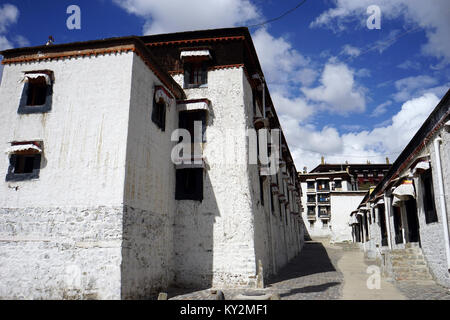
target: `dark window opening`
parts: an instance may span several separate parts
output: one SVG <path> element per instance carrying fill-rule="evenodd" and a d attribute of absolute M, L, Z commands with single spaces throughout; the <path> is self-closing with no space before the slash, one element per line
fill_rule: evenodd
<path fill-rule="evenodd" d="M 264 206 L 264 178 L 261 176 L 259 176 L 260 193 L 260 201 L 263 206 Z"/>
<path fill-rule="evenodd" d="M 39 113 L 50 112 L 52 104 L 53 80 L 53 72 L 49 70 L 42 70 L 40 71 L 31 71 L 25 73 L 26 81 L 23 87 L 18 110 L 18 114 L 26 114 Z M 48 75 L 50 79 L 50 83 L 46 82 L 48 81 L 44 75 L 40 76 L 32 77 L 33 73 L 35 75 L 38 73 L 40 73 Z"/>
<path fill-rule="evenodd" d="M 424 190 L 423 195 L 423 202 L 425 214 L 425 219 L 427 224 L 439 221 L 438 220 L 434 198 L 432 175 L 431 168 L 422 175 L 423 189 Z"/>
<path fill-rule="evenodd" d="M 184 84 L 185 88 L 197 88 L 203 85 L 207 84 L 207 62 L 203 61 L 201 62 L 190 62 L 184 64 Z"/>
<path fill-rule="evenodd" d="M 342 188 L 342 181 L 340 180 L 336 180 L 335 183 L 335 188 Z"/>
<path fill-rule="evenodd" d="M 152 121 L 163 131 L 165 131 L 165 126 L 166 110 L 165 103 L 162 101 L 157 102 L 154 98 L 154 100 L 152 114 Z"/>
<path fill-rule="evenodd" d="M 39 178 L 40 165 L 41 161 L 41 154 L 12 154 L 10 157 L 10 164 L 6 178 L 6 181 L 19 181 L 35 179 Z"/>
<path fill-rule="evenodd" d="M 176 169 L 176 191 L 175 200 L 190 200 L 203 201 L 203 168 L 187 168 L 185 169 Z"/>
<path fill-rule="evenodd" d="M 282 202 L 278 201 L 279 207 L 279 216 L 280 214 L 279 218 L 280 216 L 280 221 L 282 221 L 283 216 L 281 203 Z"/>
<path fill-rule="evenodd" d="M 394 224 L 395 236 L 395 243 L 398 244 L 403 243 L 402 224 L 401 216 L 401 212 L 399 207 L 394 206 L 393 209 L 394 210 L 393 215 Z"/>
<path fill-rule="evenodd" d="M 253 117 L 256 117 L 257 113 L 257 109 L 256 94 L 255 89 L 252 89 L 252 94 L 253 110 Z"/>
<path fill-rule="evenodd" d="M 48 87 L 44 76 L 41 76 L 36 78 L 28 80 L 27 101 L 26 105 L 29 106 L 40 106 L 45 104 L 46 100 Z"/>
<path fill-rule="evenodd" d="M 271 208 L 271 212 L 273 215 L 275 210 L 274 208 L 273 193 L 273 188 L 274 187 L 270 186 L 270 200 Z"/>
<path fill-rule="evenodd" d="M 206 142 L 206 110 L 200 110 L 196 111 L 183 111 L 179 113 L 179 128 L 188 130 L 190 134 L 191 138 L 191 143 L 197 142 L 194 135 L 194 129 L 196 121 L 200 121 L 202 124 L 201 138 L 201 142 Z"/>
<path fill-rule="evenodd" d="M 382 205 L 378 207 L 379 220 L 378 218 L 381 232 L 381 245 L 383 246 L 387 246 L 388 244 L 387 229 L 386 224 L 385 213 L 385 209 L 384 205 Z"/>

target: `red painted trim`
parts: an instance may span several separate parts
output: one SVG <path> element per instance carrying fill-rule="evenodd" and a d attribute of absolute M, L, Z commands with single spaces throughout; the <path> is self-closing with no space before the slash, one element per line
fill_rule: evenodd
<path fill-rule="evenodd" d="M 231 36 L 229 37 L 221 37 L 205 38 L 193 39 L 175 40 L 169 41 L 155 42 L 151 43 L 153 42 L 146 43 L 147 46 L 159 46 L 163 45 L 180 44 L 189 44 L 203 42 L 209 42 L 224 41 L 241 40 L 245 40 L 245 36 Z"/>

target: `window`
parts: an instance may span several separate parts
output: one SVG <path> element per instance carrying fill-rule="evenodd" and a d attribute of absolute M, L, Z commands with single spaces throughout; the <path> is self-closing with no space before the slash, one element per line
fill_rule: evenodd
<path fill-rule="evenodd" d="M 317 184 L 317 190 L 327 190 L 328 192 L 329 188 L 329 184 L 328 181 L 318 181 Z"/>
<path fill-rule="evenodd" d="M 175 200 L 190 200 L 203 201 L 203 168 L 187 168 L 185 169 L 176 169 L 176 191 Z"/>
<path fill-rule="evenodd" d="M 275 210 L 274 207 L 273 192 L 273 188 L 271 184 L 270 189 L 270 200 L 271 208 L 271 212 L 273 215 Z"/>
<path fill-rule="evenodd" d="M 11 151 L 9 161 L 10 163 L 6 177 L 6 181 L 21 181 L 35 179 L 39 178 L 39 174 L 41 161 L 41 157 L 40 148 L 36 145 L 39 143 L 14 143 L 11 147 Z"/>
<path fill-rule="evenodd" d="M 46 81 L 44 77 L 38 77 L 34 79 L 29 79 L 29 82 L 27 96 L 27 106 L 34 106 L 41 105 L 45 104 L 45 102 L 47 94 L 47 86 Z"/>
<path fill-rule="evenodd" d="M 423 202 L 425 215 L 425 219 L 427 224 L 439 221 L 438 220 L 434 199 L 433 183 L 432 179 L 432 175 L 431 168 L 421 175 L 422 180 L 423 192 Z"/>
<path fill-rule="evenodd" d="M 165 123 L 166 107 L 164 102 L 161 98 L 159 101 L 154 100 L 156 99 L 154 97 L 153 104 L 152 115 L 151 117 L 153 122 L 163 131 L 165 131 Z"/>
<path fill-rule="evenodd" d="M 316 202 L 316 198 L 315 195 L 307 195 L 307 202 L 314 203 Z"/>
<path fill-rule="evenodd" d="M 264 206 L 264 177 L 260 175 L 259 177 L 260 193 L 260 201 L 263 206 Z"/>
<path fill-rule="evenodd" d="M 191 136 L 191 143 L 197 142 L 194 140 L 194 129 L 196 120 L 202 122 L 202 130 L 201 135 L 202 133 L 201 141 L 206 143 L 206 110 L 198 110 L 196 111 L 183 111 L 179 113 L 179 128 L 188 130 Z"/>
<path fill-rule="evenodd" d="M 253 110 L 253 117 L 256 117 L 257 113 L 257 106 L 256 95 L 257 97 L 256 89 L 253 88 L 252 90 L 252 94 Z"/>
<path fill-rule="evenodd" d="M 190 62 L 184 64 L 184 88 L 197 88 L 203 86 L 207 84 L 207 61 L 202 61 L 200 62 Z"/>
<path fill-rule="evenodd" d="M 315 207 L 313 206 L 308 206 L 307 209 L 307 215 L 310 216 L 315 216 Z"/>
<path fill-rule="evenodd" d="M 331 213 L 330 208 L 331 207 L 325 206 L 321 206 L 323 207 L 319 207 L 319 217 L 329 217 L 330 213 Z"/>
<path fill-rule="evenodd" d="M 335 183 L 335 189 L 339 189 L 342 188 L 342 182 L 341 180 L 337 180 L 333 183 Z"/>
<path fill-rule="evenodd" d="M 322 220 L 322 225 L 323 229 L 327 229 L 328 225 L 328 221 L 326 220 Z"/>
<path fill-rule="evenodd" d="M 313 228 L 314 226 L 315 221 L 309 221 L 310 225 L 310 228 Z"/>
<path fill-rule="evenodd" d="M 315 183 L 312 181 L 308 181 L 307 184 L 307 189 L 315 189 Z"/>
<path fill-rule="evenodd" d="M 329 203 L 330 201 L 330 199 L 329 194 L 318 194 L 318 202 L 323 203 Z"/>
<path fill-rule="evenodd" d="M 52 94 L 53 72 L 48 70 L 41 71 L 26 72 L 24 76 L 24 85 L 20 102 L 18 112 L 19 114 L 38 113 L 47 112 L 51 110 Z"/>

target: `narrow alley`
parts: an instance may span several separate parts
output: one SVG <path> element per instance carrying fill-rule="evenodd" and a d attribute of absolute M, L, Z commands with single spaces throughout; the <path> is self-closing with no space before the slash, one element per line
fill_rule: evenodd
<path fill-rule="evenodd" d="M 236 290 L 226 289 L 222 290 L 226 300 L 233 300 L 246 295 L 255 297 L 272 294 L 278 294 L 281 300 L 450 300 L 450 291 L 430 281 L 425 282 L 405 281 L 396 282 L 381 276 L 378 283 L 369 281 L 369 285 L 380 285 L 370 289 L 367 284 L 369 277 L 377 277 L 373 270 L 377 270 L 378 266 L 372 261 L 366 260 L 363 253 L 353 244 L 332 244 L 326 239 L 317 239 L 306 242 L 304 247 L 300 254 L 281 270 L 278 275 L 265 283 L 265 289 L 259 290 Z M 202 290 L 181 295 L 174 293 L 170 294 L 172 300 L 197 300 L 214 299 L 214 295 L 210 295 L 211 290 Z"/>

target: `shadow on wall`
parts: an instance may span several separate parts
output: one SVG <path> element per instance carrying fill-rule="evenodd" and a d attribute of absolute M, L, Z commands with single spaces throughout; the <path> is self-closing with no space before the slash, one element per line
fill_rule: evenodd
<path fill-rule="evenodd" d="M 324 246 L 321 243 L 312 241 L 305 243 L 303 249 L 298 256 L 297 256 L 286 266 L 280 270 L 278 275 L 269 279 L 268 284 L 272 285 L 279 282 L 301 277 L 320 273 L 333 272 L 337 271 L 331 261 Z"/>
<path fill-rule="evenodd" d="M 203 175 L 203 201 L 177 200 L 177 208 L 175 216 L 174 235 L 174 261 L 173 266 L 175 275 L 172 284 L 172 288 L 199 290 L 210 288 L 213 282 L 214 226 L 216 219 L 220 214 L 215 194 L 207 168 L 205 168 Z M 183 290 L 187 294 L 190 290 Z"/>
<path fill-rule="evenodd" d="M 303 219 L 301 221 L 302 227 L 304 231 L 304 240 L 307 241 L 311 241 L 312 239 L 310 235 Z"/>

